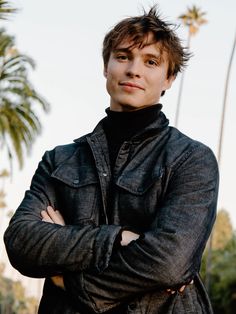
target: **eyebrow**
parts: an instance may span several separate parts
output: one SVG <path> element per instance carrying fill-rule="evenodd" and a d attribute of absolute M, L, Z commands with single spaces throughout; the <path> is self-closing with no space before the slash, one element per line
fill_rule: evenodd
<path fill-rule="evenodd" d="M 161 59 L 161 52 L 159 55 L 155 54 L 151 54 L 149 53 L 144 55 L 150 58 Z"/>
<path fill-rule="evenodd" d="M 123 52 L 130 53 L 131 51 L 132 50 L 128 47 L 126 48 L 121 48 L 115 49 L 114 48 L 113 53 Z"/>

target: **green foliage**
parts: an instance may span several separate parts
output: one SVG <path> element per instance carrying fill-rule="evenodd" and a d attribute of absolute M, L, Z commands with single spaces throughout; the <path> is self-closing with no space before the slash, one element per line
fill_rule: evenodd
<path fill-rule="evenodd" d="M 233 235 L 233 229 L 229 214 L 226 210 L 222 209 L 218 211 L 218 212 L 213 232 L 212 245 L 213 249 L 215 250 L 219 249 L 223 249 L 231 239 Z"/>
<path fill-rule="evenodd" d="M 11 14 L 16 12 L 18 10 L 16 9 L 11 7 L 10 3 L 9 2 L 9 1 L 0 0 L 0 19 L 2 20 L 4 20 L 8 19 Z"/>
<path fill-rule="evenodd" d="M 49 105 L 45 99 L 36 92 L 28 78 L 28 71 L 34 67 L 34 61 L 29 57 L 18 52 L 16 48 L 14 48 L 14 38 L 6 33 L 4 29 L 0 29 L 0 145 L 6 147 L 10 161 L 15 153 L 21 167 L 23 166 L 24 149 L 29 152 L 33 142 L 41 130 L 41 124 L 38 116 L 35 110 L 35 105 L 40 105 L 44 111 L 48 111 Z"/>
<path fill-rule="evenodd" d="M 212 259 L 210 289 L 210 296 L 214 310 L 214 314 L 234 314 L 236 306 L 236 242 L 236 234 L 234 234 L 224 247 L 220 249 L 216 249 L 212 251 Z M 202 277 L 205 278 L 205 258 L 204 256 L 201 272 Z"/>
<path fill-rule="evenodd" d="M 39 95 L 30 82 L 28 72 L 35 67 L 33 59 L 23 54 L 19 53 L 15 46 L 15 40 L 13 36 L 8 35 L 5 29 L 1 28 L 0 31 L 0 149 L 5 148 L 7 152 L 10 161 L 10 165 L 13 157 L 15 154 L 21 168 L 23 165 L 24 153 L 25 149 L 28 153 L 36 137 L 41 132 L 41 125 L 39 117 L 36 112 L 35 106 L 39 104 L 44 111 L 48 111 L 49 107 L 48 103 L 43 97 Z M 11 7 L 8 1 L 4 1 L 0 0 L 0 20 L 9 18 L 10 15 L 18 10 Z"/>

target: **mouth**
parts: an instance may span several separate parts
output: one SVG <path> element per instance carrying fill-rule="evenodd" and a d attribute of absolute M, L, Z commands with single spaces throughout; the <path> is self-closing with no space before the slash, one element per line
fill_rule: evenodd
<path fill-rule="evenodd" d="M 144 87 L 143 87 L 139 84 L 133 82 L 127 81 L 121 81 L 119 84 L 119 85 L 129 88 L 139 89 L 144 90 Z"/>

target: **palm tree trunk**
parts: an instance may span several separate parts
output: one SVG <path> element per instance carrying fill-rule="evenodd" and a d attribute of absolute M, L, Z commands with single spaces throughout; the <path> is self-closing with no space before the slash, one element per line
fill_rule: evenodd
<path fill-rule="evenodd" d="M 175 127 L 178 127 L 179 117 L 181 101 L 182 97 L 183 87 L 184 83 L 185 71 L 184 71 L 181 76 L 179 90 L 177 101 L 176 111 L 175 118 L 175 124 L 174 122 Z M 188 49 L 190 45 L 190 41 L 191 35 L 190 30 L 189 30 L 187 42 L 187 47 Z"/>
<path fill-rule="evenodd" d="M 228 93 L 229 82 L 233 59 L 235 50 L 236 42 L 236 33 L 235 33 L 233 45 L 228 65 L 226 78 L 225 85 L 222 110 L 221 118 L 220 131 L 218 145 L 218 149 L 217 156 L 219 168 L 220 168 L 221 158 L 222 154 L 223 138 L 225 122 L 225 117 L 227 101 Z M 206 274 L 205 285 L 208 292 L 210 293 L 210 279 L 211 275 L 212 259 L 212 247 L 213 237 L 214 231 L 213 231 L 210 236 L 208 244 L 206 263 Z"/>
<path fill-rule="evenodd" d="M 179 90 L 177 101 L 176 112 L 175 117 L 175 121 L 174 125 L 177 129 L 178 126 L 179 118 L 180 107 L 182 95 L 184 80 L 184 76 L 185 72 L 184 71 L 181 75 Z"/>
<path fill-rule="evenodd" d="M 218 161 L 219 165 L 220 165 L 222 152 L 222 146 L 224 129 L 225 119 L 226 106 L 227 102 L 228 92 L 229 81 L 232 65 L 235 50 L 236 42 L 236 32 L 235 35 L 232 50 L 228 66 L 227 75 L 225 85 L 224 96 L 223 101 L 223 105 L 221 119 L 221 124 L 219 140 L 218 147 L 218 155 L 217 153 Z"/>

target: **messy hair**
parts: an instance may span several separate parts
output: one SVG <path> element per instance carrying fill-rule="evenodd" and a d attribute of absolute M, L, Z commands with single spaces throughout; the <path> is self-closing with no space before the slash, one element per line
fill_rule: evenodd
<path fill-rule="evenodd" d="M 149 33 L 152 33 L 155 42 L 160 44 L 161 54 L 164 50 L 167 53 L 168 63 L 167 79 L 171 76 L 177 76 L 178 72 L 181 72 L 186 65 L 191 55 L 181 44 L 180 40 L 176 34 L 175 31 L 174 25 L 166 22 L 161 19 L 157 10 L 156 6 L 153 6 L 147 14 L 144 10 L 144 14 L 139 16 L 126 18 L 114 26 L 106 35 L 103 42 L 103 58 L 104 66 L 107 67 L 111 52 L 115 50 L 121 42 L 127 39 L 132 43 L 130 48 L 138 47 L 141 48 L 145 46 L 145 42 Z"/>

